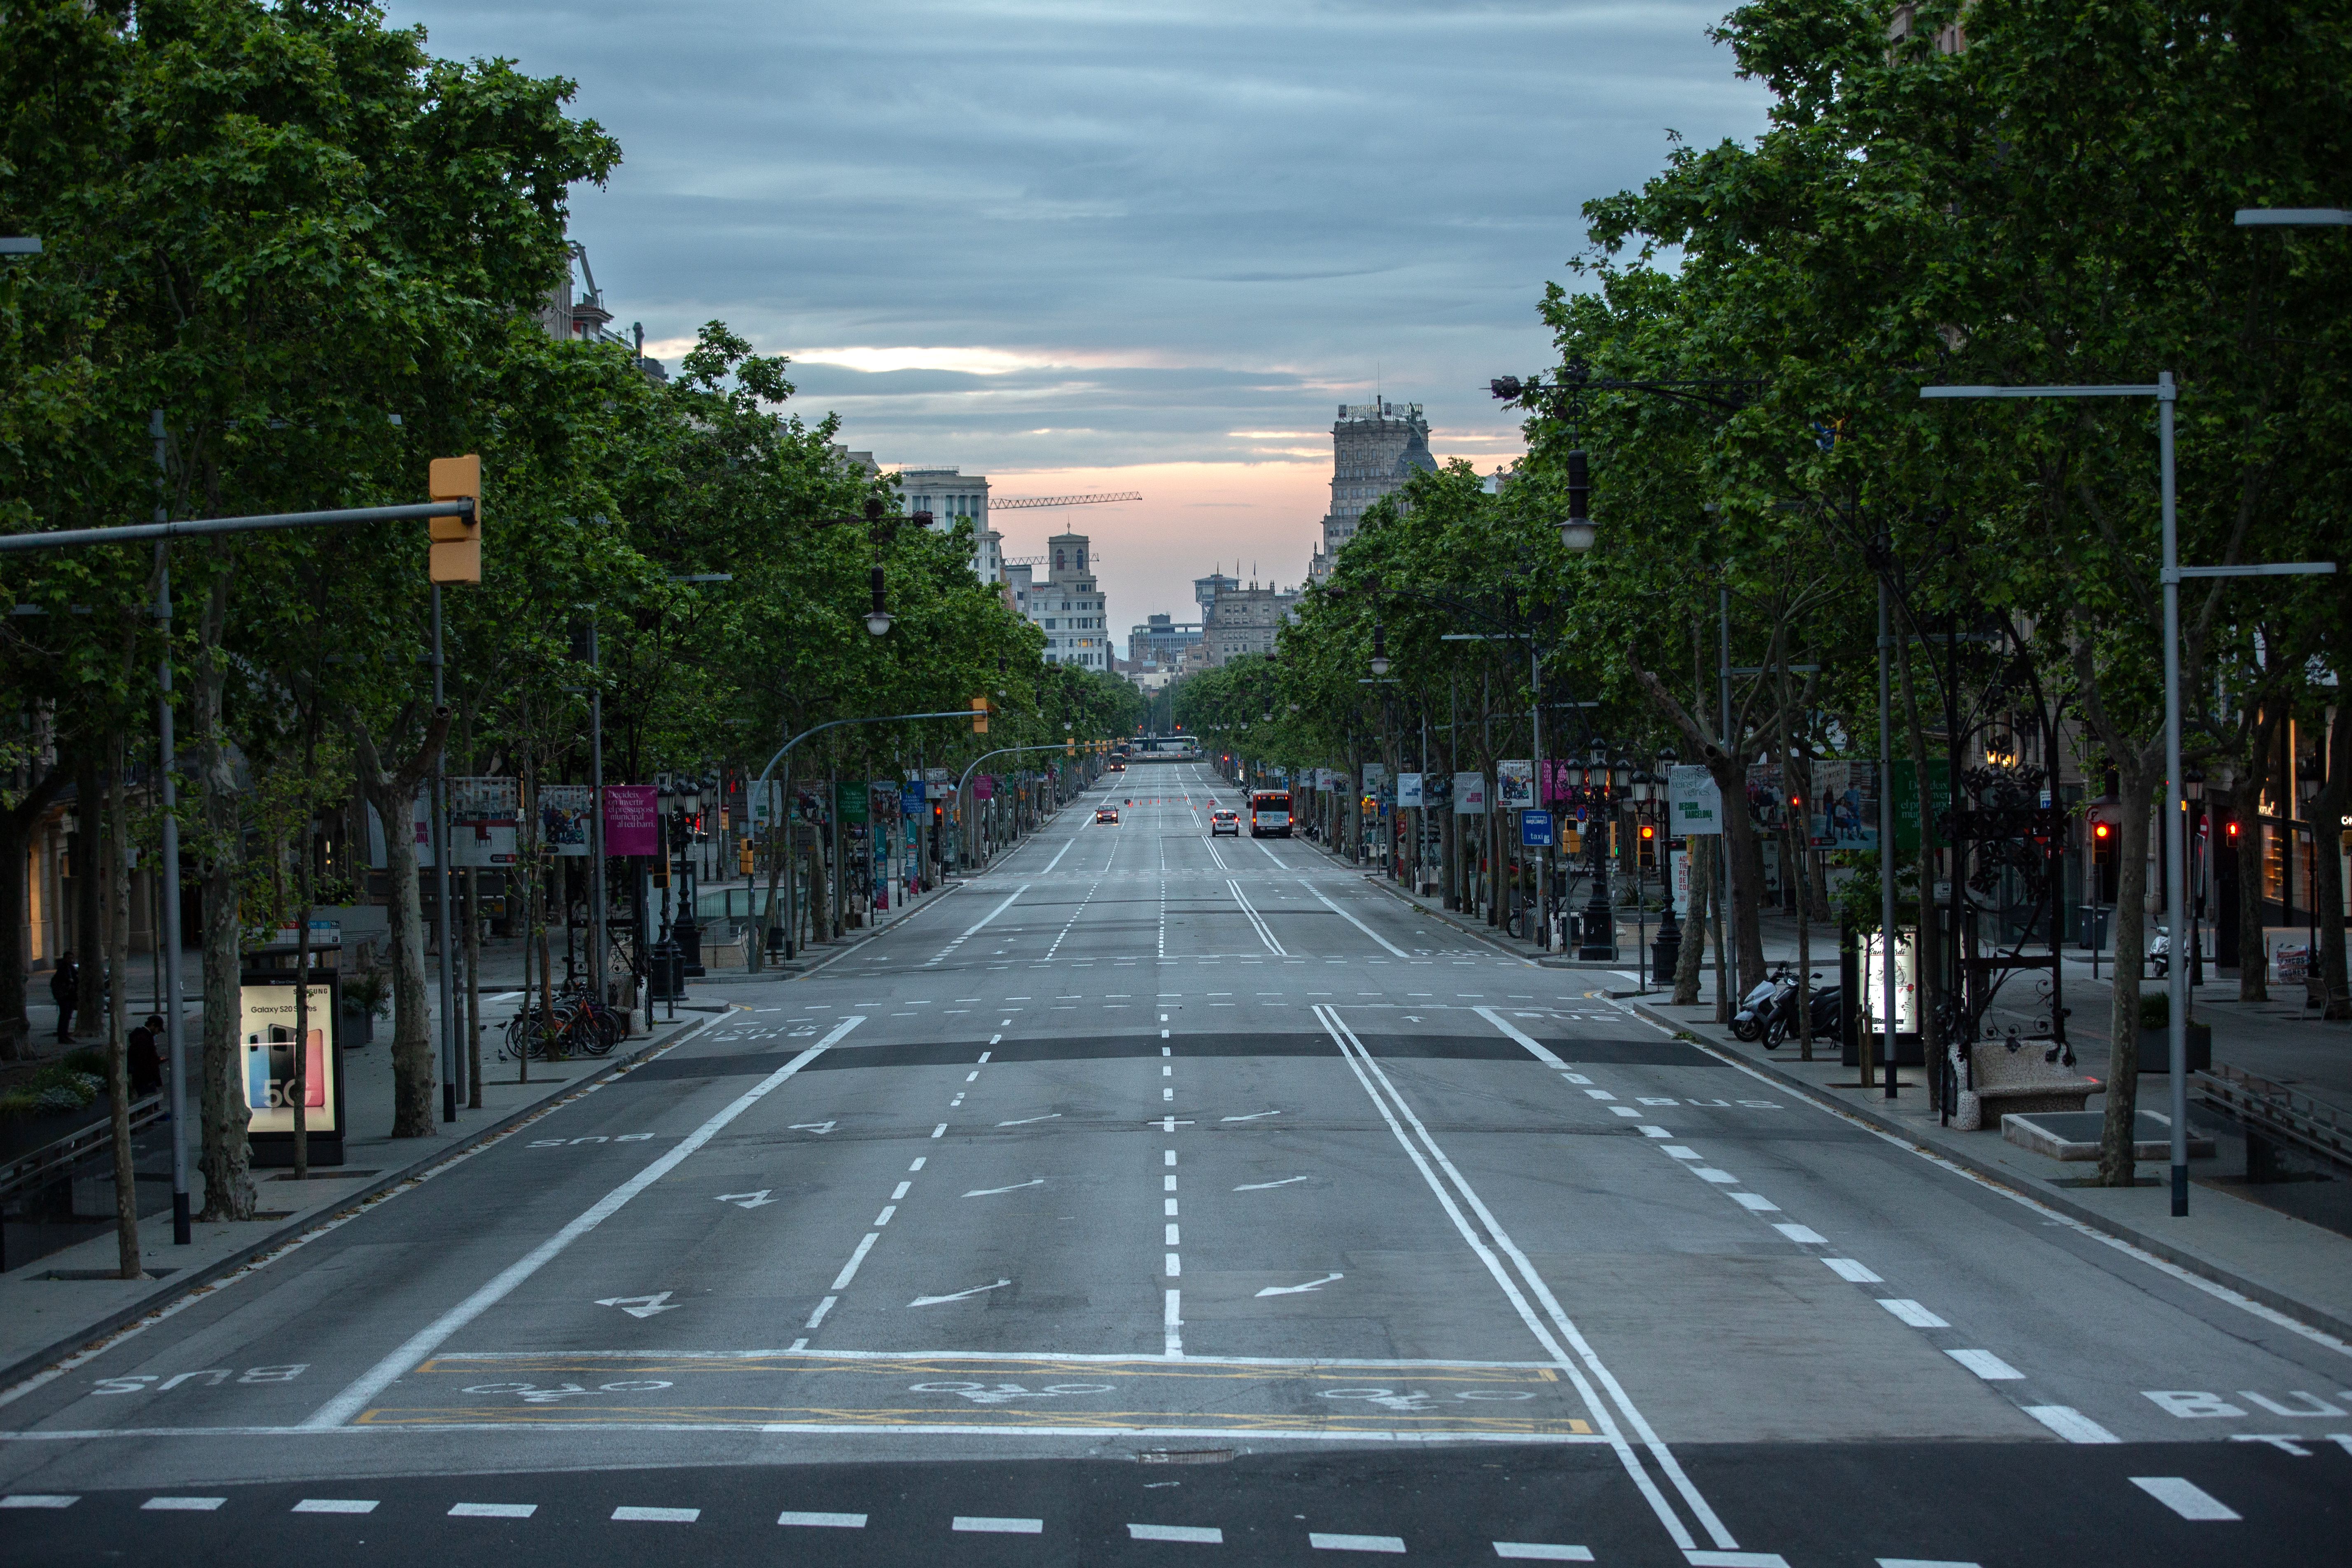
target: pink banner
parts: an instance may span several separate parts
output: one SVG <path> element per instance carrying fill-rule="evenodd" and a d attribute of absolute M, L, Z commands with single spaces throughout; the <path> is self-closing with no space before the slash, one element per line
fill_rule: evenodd
<path fill-rule="evenodd" d="M 993 799 L 995 782 L 993 775 L 981 774 L 974 779 L 974 799 L 981 801 L 988 801 Z"/>
<path fill-rule="evenodd" d="M 661 853 L 656 786 L 646 785 L 607 785 L 604 789 L 605 852 L 609 856 L 652 856 Z"/>

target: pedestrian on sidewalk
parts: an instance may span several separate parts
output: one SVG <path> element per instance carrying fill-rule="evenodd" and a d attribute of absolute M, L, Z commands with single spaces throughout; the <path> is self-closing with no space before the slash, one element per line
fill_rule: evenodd
<path fill-rule="evenodd" d="M 161 1039 L 165 1024 L 161 1016 L 152 1015 L 142 1024 L 130 1031 L 127 1043 L 127 1062 L 133 1099 L 160 1092 L 162 1084 Z"/>
<path fill-rule="evenodd" d="M 50 980 L 50 993 L 58 1011 L 57 1039 L 60 1044 L 71 1044 L 74 1038 L 71 1028 L 78 996 L 79 965 L 72 950 L 68 949 L 62 954 Z"/>

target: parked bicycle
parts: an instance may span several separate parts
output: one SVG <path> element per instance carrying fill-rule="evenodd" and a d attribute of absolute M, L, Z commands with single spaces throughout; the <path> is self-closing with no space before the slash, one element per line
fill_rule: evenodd
<path fill-rule="evenodd" d="M 551 1016 L 534 999 L 526 1001 L 508 1025 L 499 1054 L 509 1059 L 519 1059 L 527 1053 L 531 1059 L 551 1059 L 577 1054 L 597 1058 L 611 1053 L 626 1031 L 617 1014 L 606 1005 L 580 989 L 568 986 L 557 997 Z"/>

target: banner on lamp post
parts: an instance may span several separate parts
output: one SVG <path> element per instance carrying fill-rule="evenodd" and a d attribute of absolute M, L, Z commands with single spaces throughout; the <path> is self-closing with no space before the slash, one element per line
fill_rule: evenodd
<path fill-rule="evenodd" d="M 1719 835 L 1723 832 L 1720 790 L 1708 769 L 1698 764 L 1677 764 L 1668 771 L 1668 831 L 1675 835 Z"/>
<path fill-rule="evenodd" d="M 587 858 L 593 854 L 592 826 L 595 790 L 591 784 L 541 785 L 538 791 L 536 804 L 541 838 L 554 855 L 564 858 Z"/>
<path fill-rule="evenodd" d="M 1400 773 L 1397 782 L 1397 803 L 1400 807 L 1419 808 L 1424 806 L 1423 774 L 1418 772 Z"/>
<path fill-rule="evenodd" d="M 1453 796 L 1454 816 L 1485 815 L 1487 810 L 1487 787 L 1484 773 L 1474 772 L 1456 772 L 1453 776 Z"/>
<path fill-rule="evenodd" d="M 658 802 L 656 785 L 646 784 L 604 786 L 604 835 L 607 856 L 655 856 L 662 853 Z"/>
<path fill-rule="evenodd" d="M 1524 810 L 1535 808 L 1536 803 L 1534 796 L 1534 765 L 1531 760 L 1504 760 L 1496 763 L 1496 801 L 1506 810 Z"/>

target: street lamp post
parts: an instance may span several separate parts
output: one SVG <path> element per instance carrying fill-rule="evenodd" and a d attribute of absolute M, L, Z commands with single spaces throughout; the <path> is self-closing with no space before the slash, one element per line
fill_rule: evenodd
<path fill-rule="evenodd" d="M 1665 859 L 1672 823 L 1669 818 L 1658 834 L 1658 851 L 1664 893 L 1660 930 L 1653 946 L 1653 973 L 1661 977 L 1671 976 L 1678 967 L 1683 935 L 1675 907 L 1675 892 L 1671 866 Z M 1651 813 L 1654 819 L 1663 816 L 1667 780 L 1678 760 L 1675 752 L 1663 749 L 1657 758 L 1657 773 L 1651 781 Z"/>

